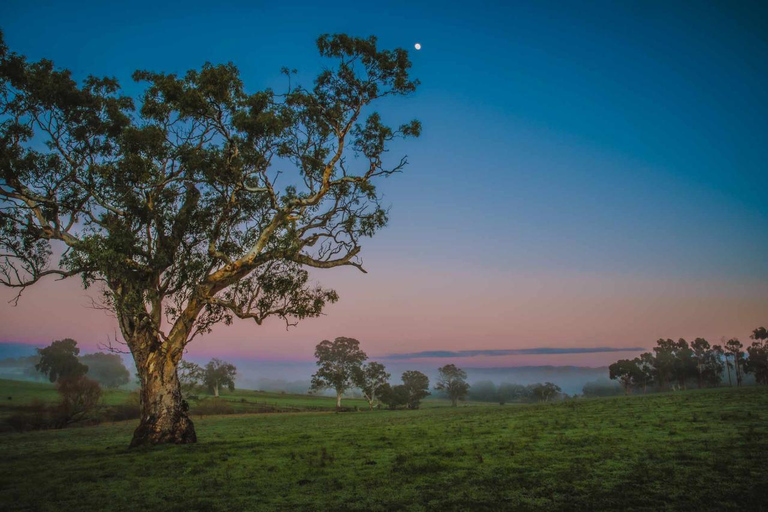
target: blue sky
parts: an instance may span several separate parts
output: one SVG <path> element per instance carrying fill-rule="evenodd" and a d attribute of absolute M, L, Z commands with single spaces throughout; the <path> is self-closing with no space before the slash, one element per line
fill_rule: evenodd
<path fill-rule="evenodd" d="M 181 72 L 206 62 L 235 62 L 250 90 L 284 87 L 281 66 L 299 69 L 298 80 L 307 84 L 322 66 L 313 43 L 321 33 L 344 32 L 361 36 L 376 35 L 383 47 L 423 45 L 421 52 L 412 51 L 413 73 L 423 84 L 413 97 L 383 103 L 380 110 L 393 125 L 416 116 L 424 125 L 423 138 L 394 148 L 392 154 L 408 153 L 411 164 L 405 173 L 381 185 L 392 208 L 390 226 L 365 247 L 364 261 L 382 276 L 391 268 L 408 272 L 434 272 L 436 281 L 457 272 L 492 281 L 494 273 L 509 272 L 546 276 L 592 276 L 625 281 L 711 283 L 690 300 L 713 300 L 688 318 L 692 327 L 725 303 L 732 318 L 742 306 L 732 297 L 751 283 L 764 283 L 768 277 L 768 172 L 768 4 L 762 2 L 297 2 L 133 3 L 129 4 L 5 1 L 0 9 L 0 24 L 9 47 L 34 59 L 47 57 L 81 77 L 87 74 L 116 75 L 130 92 L 139 90 L 128 78 L 135 68 Z M 371 277 L 366 285 L 351 285 L 348 277 L 340 278 L 357 302 L 384 277 Z M 591 331 L 575 337 L 601 347 L 616 342 Z M 764 288 L 750 290 L 754 304 L 768 305 Z M 753 329 L 753 316 L 727 324 Z M 471 348 L 518 348 L 513 341 Z M 414 350 L 465 348 L 419 345 Z M 644 301 L 659 296 L 644 288 Z M 550 321 L 561 321 L 554 310 Z"/>

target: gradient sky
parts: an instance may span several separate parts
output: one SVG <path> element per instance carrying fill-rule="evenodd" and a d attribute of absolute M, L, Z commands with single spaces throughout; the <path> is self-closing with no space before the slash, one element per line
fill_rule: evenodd
<path fill-rule="evenodd" d="M 315 38 L 326 31 L 378 36 L 382 47 L 424 45 L 410 54 L 422 86 L 414 96 L 382 105 L 383 118 L 395 124 L 415 116 L 423 122 L 423 138 L 394 148 L 393 154 L 407 153 L 411 163 L 406 172 L 382 183 L 386 203 L 392 205 L 390 225 L 363 248 L 367 276 L 349 268 L 314 273 L 324 285 L 338 289 L 342 301 L 327 309 L 327 315 L 287 331 L 278 320 L 262 327 L 240 321 L 191 343 L 191 356 L 243 357 L 264 360 L 310 360 L 317 341 L 344 335 L 358 338 L 370 355 L 439 351 L 598 347 L 650 347 L 658 337 L 747 337 L 754 327 L 768 324 L 768 121 L 768 4 L 757 2 L 472 2 L 351 2 L 187 2 L 174 7 L 158 2 L 123 5 L 7 0 L 0 7 L 0 25 L 10 48 L 33 59 L 50 58 L 82 78 L 88 74 L 117 76 L 129 91 L 137 91 L 129 76 L 134 69 L 183 72 L 207 61 L 236 63 L 249 90 L 283 87 L 280 67 L 298 68 L 300 81 L 308 84 L 322 65 L 314 46 Z M 17 308 L 5 304 L 13 292 L 0 290 L 0 341 L 40 344 L 71 336 L 89 349 L 115 335 L 115 320 L 94 309 L 77 281 L 47 282 L 27 291 Z M 548 364 L 600 365 L 634 353 L 608 353 L 479 355 L 450 360 L 473 366 Z"/>

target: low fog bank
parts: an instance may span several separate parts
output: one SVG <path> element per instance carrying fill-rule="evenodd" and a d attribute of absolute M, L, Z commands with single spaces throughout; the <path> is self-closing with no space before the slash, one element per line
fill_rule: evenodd
<path fill-rule="evenodd" d="M 571 395 L 581 393 L 584 385 L 589 382 L 608 378 L 608 367 L 550 366 L 522 366 L 518 367 L 484 368 L 462 367 L 467 373 L 467 379 L 470 384 L 486 381 L 491 381 L 498 385 L 502 383 L 512 383 L 524 385 L 547 382 L 551 382 L 559 386 L 563 392 Z M 238 369 L 236 384 L 240 389 L 251 389 L 267 391 L 284 391 L 290 393 L 306 393 L 309 389 L 311 377 L 317 367 L 314 362 L 257 361 L 242 359 L 229 359 Z M 434 387 L 438 376 L 438 366 L 427 366 L 422 362 L 388 362 L 386 366 L 387 372 L 391 374 L 390 383 L 399 384 L 402 373 L 409 370 L 419 370 L 430 378 L 430 388 Z M 205 360 L 192 360 L 197 364 L 206 364 Z"/>
<path fill-rule="evenodd" d="M 584 385 L 589 382 L 608 379 L 608 367 L 552 366 L 533 366 L 480 368 L 458 365 L 467 372 L 469 384 L 474 384 L 490 381 L 497 385 L 504 383 L 512 383 L 524 385 L 547 382 L 551 382 L 557 385 L 566 393 L 570 395 L 581 393 Z M 269 391 L 283 391 L 289 393 L 308 393 L 311 377 L 317 367 L 314 361 L 261 361 L 243 358 L 233 358 L 221 357 L 237 367 L 236 386 L 241 389 L 249 389 Z M 17 343 L 0 343 L 0 378 L 19 380 L 46 380 L 31 367 L 30 356 L 36 355 L 36 346 Z M 417 370 L 423 372 L 430 378 L 431 388 L 434 387 L 438 374 L 437 365 L 423 362 L 397 362 L 385 362 L 393 384 L 399 383 L 402 373 L 409 370 Z M 135 372 L 132 360 L 129 355 L 123 355 L 123 359 L 132 376 L 131 383 L 125 387 L 135 387 L 133 376 Z M 184 358 L 203 366 L 209 361 L 204 358 Z M 84 350 L 81 354 L 93 352 Z"/>

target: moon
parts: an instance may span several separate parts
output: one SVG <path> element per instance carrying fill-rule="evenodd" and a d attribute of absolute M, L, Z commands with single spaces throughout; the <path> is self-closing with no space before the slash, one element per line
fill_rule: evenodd
<path fill-rule="evenodd" d="M 421 49 L 421 45 L 420 43 L 416 43 L 414 46 L 416 50 L 420 50 Z"/>

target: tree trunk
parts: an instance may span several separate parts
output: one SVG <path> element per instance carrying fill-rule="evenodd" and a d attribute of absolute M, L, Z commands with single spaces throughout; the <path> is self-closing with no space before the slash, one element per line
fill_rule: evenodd
<path fill-rule="evenodd" d="M 130 447 L 171 443 L 178 444 L 195 443 L 197 439 L 193 424 L 188 415 L 188 404 L 183 400 L 177 373 L 177 364 L 168 356 L 162 354 L 160 350 L 151 351 L 144 346 L 134 351 L 134 357 L 141 382 L 141 416 L 139 425 L 135 431 Z"/>
<path fill-rule="evenodd" d="M 451 398 L 451 402 L 453 407 L 457 407 L 458 399 L 456 398 Z"/>
<path fill-rule="evenodd" d="M 340 410 L 341 408 L 341 401 L 342 393 L 337 392 L 337 396 L 336 405 L 337 410 Z"/>
<path fill-rule="evenodd" d="M 219 388 L 218 383 L 215 383 L 214 386 L 214 397 L 218 398 L 219 396 Z"/>

